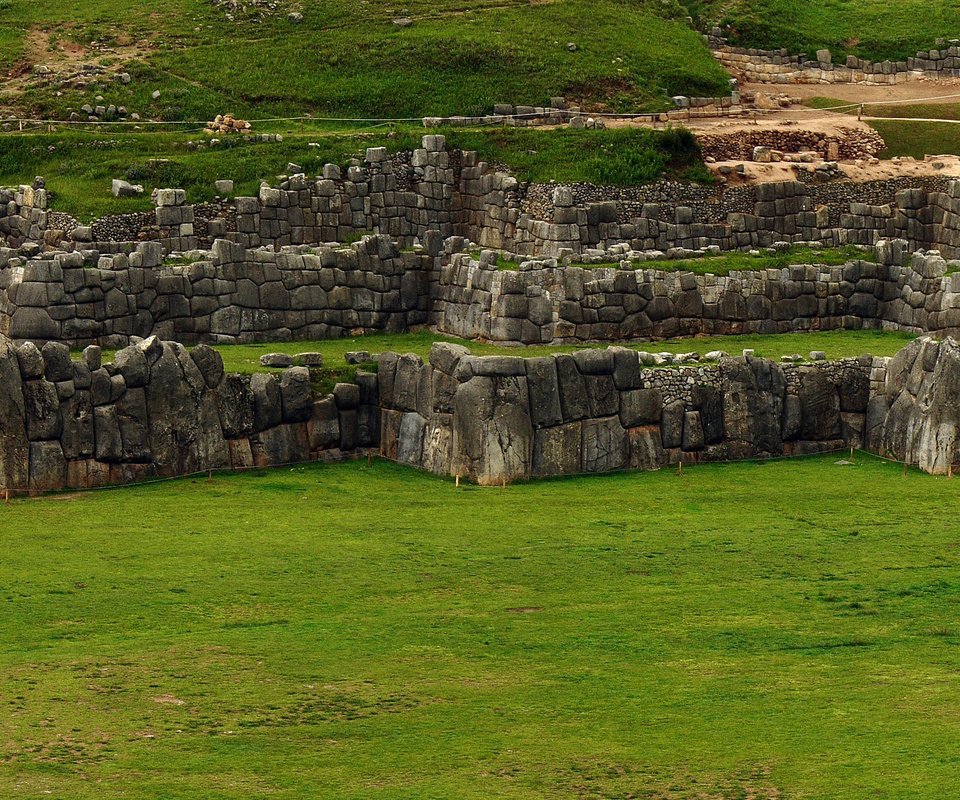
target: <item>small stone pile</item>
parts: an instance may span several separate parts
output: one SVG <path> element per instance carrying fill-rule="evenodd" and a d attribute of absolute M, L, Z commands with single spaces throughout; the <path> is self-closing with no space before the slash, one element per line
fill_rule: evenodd
<path fill-rule="evenodd" d="M 237 133 L 242 134 L 247 132 L 251 129 L 251 125 L 248 121 L 237 118 L 231 114 L 222 115 L 218 114 L 213 121 L 204 128 L 204 132 L 209 135 L 224 135 Z"/>
<path fill-rule="evenodd" d="M 874 156 L 886 146 L 879 133 L 871 129 L 859 129 L 842 127 L 836 135 L 827 135 L 820 132 L 798 129 L 742 131 L 720 134 L 701 134 L 698 138 L 704 157 L 718 161 L 732 160 L 747 161 L 754 160 L 754 150 L 758 148 L 764 153 L 792 153 L 815 152 L 821 158 L 828 160 L 849 160 Z"/>

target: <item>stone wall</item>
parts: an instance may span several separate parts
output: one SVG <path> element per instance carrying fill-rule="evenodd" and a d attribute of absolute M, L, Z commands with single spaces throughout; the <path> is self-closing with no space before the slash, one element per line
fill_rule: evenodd
<path fill-rule="evenodd" d="M 916 56 L 902 61 L 872 62 L 849 55 L 843 63 L 834 63 L 829 50 L 819 50 L 811 58 L 804 54 L 790 54 L 785 50 L 766 50 L 731 46 L 721 37 L 714 35 L 707 38 L 714 55 L 726 69 L 746 82 L 783 84 L 800 83 L 857 83 L 890 85 L 916 80 L 960 77 L 960 39 L 941 43 L 934 49 L 918 52 Z"/>
<path fill-rule="evenodd" d="M 876 328 L 923 332 L 960 330 L 960 272 L 947 275 L 948 263 L 937 253 L 907 253 L 907 243 L 896 239 L 877 247 L 879 261 L 853 260 L 839 267 L 804 265 L 754 271 L 737 271 L 721 276 L 638 268 L 559 266 L 555 259 L 526 261 L 518 271 L 498 270 L 492 251 L 483 253 L 478 260 L 468 253 L 456 253 L 441 269 L 432 315 L 438 330 L 464 338 L 527 344 L 662 339 L 678 336 L 759 333 L 785 333 L 797 331 Z"/>
<path fill-rule="evenodd" d="M 446 151 L 443 136 L 425 136 L 423 148 L 390 158 L 382 147 L 369 149 L 363 165 L 350 167 L 344 175 L 337 165 L 327 165 L 316 181 L 299 174 L 284 179 L 277 188 L 264 186 L 258 196 L 196 206 L 186 204 L 183 190 L 157 190 L 154 213 L 115 216 L 81 227 L 46 211 L 46 189 L 22 186 L 0 210 L 0 236 L 11 247 L 55 245 L 64 250 L 94 250 L 102 254 L 131 253 L 137 241 L 158 241 L 166 252 L 210 248 L 217 239 L 227 239 L 248 248 L 311 245 L 354 240 L 367 233 L 387 234 L 406 249 L 437 231 L 442 238 L 457 234 L 485 246 L 530 255 L 558 256 L 626 243 L 636 250 L 716 247 L 729 250 L 768 246 L 778 241 L 811 241 L 830 246 L 849 242 L 870 244 L 882 238 L 906 238 L 914 248 L 940 248 L 949 257 L 960 252 L 960 184 L 945 178 L 920 179 L 819 184 L 799 180 L 725 190 L 667 182 L 625 190 L 610 187 L 525 185 L 472 152 Z M 811 145 L 826 150 L 839 143 L 822 141 Z"/>
<path fill-rule="evenodd" d="M 48 226 L 47 193 L 41 180 L 38 185 L 21 185 L 16 189 L 0 188 L 0 241 L 12 247 L 19 247 L 27 242 L 42 243 Z"/>
<path fill-rule="evenodd" d="M 671 369 L 644 369 L 637 352 L 622 347 L 535 358 L 494 356 L 476 357 L 457 345 L 435 344 L 426 363 L 414 355 L 381 354 L 378 364 L 381 407 L 381 453 L 386 457 L 437 473 L 455 475 L 488 485 L 521 479 L 628 469 L 655 469 L 668 464 L 812 453 L 859 445 L 863 442 L 874 368 L 882 372 L 885 364 L 870 358 L 809 365 L 782 365 L 751 357 L 724 359 L 718 366 Z"/>
<path fill-rule="evenodd" d="M 0 250 L 0 332 L 18 340 L 61 341 L 78 348 L 92 343 L 112 347 L 126 346 L 132 338 L 153 335 L 182 342 L 241 342 L 340 337 L 350 331 L 405 331 L 428 322 L 435 258 L 421 250 L 401 252 L 395 242 L 384 236 L 370 236 L 350 246 L 250 250 L 225 240 L 218 241 L 204 259 L 185 264 L 165 263 L 159 243 L 141 243 L 133 253 L 102 256 L 96 251 L 55 252 L 28 260 Z M 435 254 L 439 252 L 439 236 L 427 236 Z"/>
<path fill-rule="evenodd" d="M 226 375 L 219 354 L 203 344 L 192 349 L 150 337 L 117 352 L 112 363 L 101 364 L 99 347 L 90 346 L 76 359 L 63 344 L 15 344 L 0 335 L 0 491 L 32 492 L 101 486 L 222 469 L 259 467 L 338 457 L 374 447 L 386 458 L 440 474 L 455 475 L 487 485 L 529 478 L 660 467 L 673 464 L 814 453 L 860 446 L 940 474 L 951 472 L 958 455 L 960 350 L 953 340 L 917 339 L 892 359 L 872 358 L 785 365 L 751 357 L 723 358 L 718 365 L 647 369 L 638 352 L 620 347 L 533 358 L 497 356 L 477 357 L 458 345 L 435 344 L 426 363 L 415 355 L 381 354 L 376 373 L 358 371 L 354 382 L 337 384 L 331 394 L 314 397 L 309 369 L 297 366 L 276 374 Z"/>
<path fill-rule="evenodd" d="M 294 367 L 280 374 L 247 375 L 225 374 L 219 353 L 201 344 L 188 353 L 182 346 L 152 337 L 117 352 L 112 363 L 101 364 L 99 347 L 90 347 L 75 361 L 64 345 L 49 343 L 40 350 L 32 342 L 17 346 L 0 335 L 0 490 L 21 492 L 85 488 L 220 469 L 276 465 L 330 457 L 379 444 L 379 418 L 376 374 L 358 373 L 356 383 L 337 385 L 332 394 L 317 398 L 312 395 L 310 373 L 306 367 Z"/>
<path fill-rule="evenodd" d="M 370 236 L 350 246 L 247 249 L 222 239 L 200 261 L 165 264 L 158 243 L 141 243 L 133 253 L 102 256 L 95 251 L 58 252 L 28 259 L 0 249 L 0 332 L 16 340 L 57 341 L 79 348 L 91 343 L 114 348 L 151 335 L 187 343 L 220 343 L 322 339 L 376 331 L 403 332 L 430 325 L 440 332 L 471 339 L 524 344 L 654 339 L 703 334 L 780 333 L 802 330 L 884 328 L 918 332 L 960 331 L 960 276 L 938 252 L 910 252 L 906 240 L 887 240 L 875 247 L 876 260 L 852 260 L 840 266 L 801 265 L 716 276 L 664 269 L 662 260 L 643 263 L 644 253 L 621 249 L 622 261 L 608 266 L 563 265 L 556 259 L 528 259 L 516 270 L 498 270 L 495 251 L 483 251 L 478 259 L 459 236 L 441 242 L 438 234 L 430 234 L 426 246 L 403 251 L 386 236 Z"/>
<path fill-rule="evenodd" d="M 627 244 L 633 251 L 682 249 L 695 251 L 714 246 L 726 251 L 772 246 L 776 242 L 812 242 L 831 247 L 849 244 L 873 244 L 882 239 L 897 238 L 908 240 L 912 249 L 940 249 L 948 258 L 960 254 L 960 181 L 944 180 L 931 185 L 936 188 L 895 188 L 899 182 L 863 186 L 847 182 L 839 189 L 793 181 L 760 184 L 744 192 L 737 192 L 726 202 L 707 204 L 646 203 L 625 220 L 620 203 L 613 200 L 578 202 L 571 187 L 554 188 L 550 203 L 539 203 L 535 214 L 521 212 L 515 224 L 514 249 L 520 254 L 556 256 L 572 255 Z"/>

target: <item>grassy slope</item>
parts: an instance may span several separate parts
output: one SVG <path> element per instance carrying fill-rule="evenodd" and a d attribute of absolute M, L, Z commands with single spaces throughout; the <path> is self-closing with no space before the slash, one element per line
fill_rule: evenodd
<path fill-rule="evenodd" d="M 704 20 L 732 24 L 735 41 L 749 47 L 772 48 L 785 47 L 793 53 L 805 52 L 812 58 L 816 48 L 829 47 L 835 56 L 850 53 L 875 60 L 904 59 L 922 49 L 931 49 L 937 37 L 960 38 L 960 6 L 954 3 L 930 3 L 925 0 L 855 0 L 803 0 L 692 0 L 688 3 Z"/>
<path fill-rule="evenodd" d="M 240 13 L 234 23 L 206 0 L 165 0 L 161 13 L 151 4 L 126 4 L 118 0 L 72 1 L 40 0 L 8 5 L 0 13 L 0 42 L 34 30 L 55 31 L 57 36 L 85 45 L 109 35 L 135 42 L 146 40 L 151 46 L 121 57 L 134 79 L 129 88 L 110 82 L 99 89 L 107 100 L 147 116 L 169 119 L 209 119 L 218 111 L 258 117 L 314 112 L 354 116 L 414 116 L 488 112 L 495 102 L 542 104 L 558 93 L 603 107 L 664 107 L 668 93 L 717 94 L 725 87 L 725 74 L 712 60 L 699 35 L 685 24 L 681 6 L 642 0 L 556 0 L 547 3 L 440 0 L 404 4 L 416 21 L 411 28 L 397 28 L 392 22 L 400 7 L 377 0 L 308 0 L 294 4 L 280 0 L 278 12 L 257 23 Z M 31 91 L 21 102 L 49 114 L 92 100 L 97 91 L 68 91 L 58 98 L 51 89 Z M 297 8 L 305 15 L 301 25 L 289 24 L 286 11 Z M 55 57 L 40 52 L 30 59 L 38 64 Z M 9 65 L 25 55 L 14 51 L 5 56 Z M 155 88 L 163 93 L 155 102 L 150 95 Z M 575 53 L 566 48 L 571 40 L 579 46 Z"/>
<path fill-rule="evenodd" d="M 282 143 L 254 143 L 235 137 L 216 149 L 190 150 L 186 145 L 199 137 L 184 133 L 118 134 L 65 132 L 0 137 L 0 185 L 18 185 L 40 174 L 48 179 L 47 187 L 55 194 L 51 207 L 87 219 L 104 214 L 151 209 L 150 189 L 171 186 L 186 189 L 190 201 L 208 200 L 214 196 L 214 181 L 220 178 L 234 178 L 237 195 L 255 195 L 261 178 L 274 182 L 291 160 L 314 176 L 326 162 L 343 164 L 353 157 L 362 157 L 366 147 L 385 145 L 393 152 L 419 147 L 424 128 L 399 127 L 389 138 L 383 130 L 286 132 Z M 448 146 L 478 150 L 482 159 L 506 164 L 519 179 L 544 182 L 604 182 L 626 185 L 646 183 L 665 175 L 700 180 L 706 173 L 693 139 L 677 128 L 665 133 L 642 130 L 571 130 L 499 129 L 495 131 L 440 131 L 448 135 Z M 126 177 L 145 186 L 145 195 L 134 199 L 111 197 L 111 178 Z M 150 167 L 150 159 L 164 159 L 170 163 L 160 167 Z"/>
<path fill-rule="evenodd" d="M 0 505 L 2 612 L 0 616 L 0 792 L 5 796 L 91 798 L 376 798 L 827 797 L 843 800 L 946 797 L 955 789 L 959 659 L 957 521 L 942 510 L 960 498 L 960 485 L 859 456 L 854 467 L 834 466 L 835 456 L 760 465 L 744 464 L 600 477 L 477 490 L 382 463 L 306 467 Z"/>

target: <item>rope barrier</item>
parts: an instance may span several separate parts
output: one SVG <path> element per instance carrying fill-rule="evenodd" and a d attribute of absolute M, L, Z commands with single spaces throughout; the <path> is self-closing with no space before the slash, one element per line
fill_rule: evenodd
<path fill-rule="evenodd" d="M 436 119 L 447 121 L 452 119 L 475 118 L 481 120 L 481 124 L 495 125 L 505 120 L 525 121 L 557 115 L 555 113 L 526 113 L 522 114 L 487 115 L 462 115 L 403 117 L 320 117 L 308 115 L 288 117 L 262 118 L 247 120 L 252 123 L 298 122 L 382 124 L 409 123 L 422 123 L 426 119 Z M 210 121 L 185 120 L 181 121 L 144 120 L 135 121 L 127 120 L 118 121 L 64 120 L 23 117 L 8 117 L 1 121 L 21 125 L 34 125 L 39 126 L 48 125 L 110 127 L 177 126 L 198 126 L 202 129 L 210 125 Z M 701 112 L 694 109 L 673 109 L 666 112 L 574 112 L 559 110 L 560 114 L 570 116 L 576 115 L 597 118 L 634 120 L 646 118 L 658 122 L 661 114 L 673 114 L 685 112 L 688 118 L 699 117 L 721 117 L 730 116 L 730 112 Z"/>

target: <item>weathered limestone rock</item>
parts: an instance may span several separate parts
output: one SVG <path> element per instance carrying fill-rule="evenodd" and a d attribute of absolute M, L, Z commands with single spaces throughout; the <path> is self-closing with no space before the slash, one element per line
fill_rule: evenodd
<path fill-rule="evenodd" d="M 888 364 L 887 395 L 892 400 L 883 425 L 880 447 L 881 453 L 919 466 L 922 470 L 935 474 L 945 474 L 958 459 L 957 442 L 960 425 L 960 350 L 955 340 L 948 338 L 939 343 L 926 338 L 912 342 Z"/>
<path fill-rule="evenodd" d="M 526 377 L 514 376 L 475 376 L 460 386 L 454 399 L 453 472 L 469 477 L 483 486 L 530 477 L 533 446 L 533 427 L 530 414 Z"/>
<path fill-rule="evenodd" d="M 10 341 L 0 335 L 0 489 L 23 489 L 28 485 L 29 444 L 27 436 L 25 411 L 20 361 L 18 352 Z"/>
<path fill-rule="evenodd" d="M 723 359 L 720 364 L 723 397 L 724 435 L 732 456 L 782 453 L 781 421 L 786 383 L 783 368 L 772 362 L 748 356 L 739 358 Z"/>
<path fill-rule="evenodd" d="M 150 421 L 150 449 L 157 472 L 163 475 L 189 474 L 195 472 L 229 466 L 230 458 L 220 421 L 218 406 L 214 395 L 207 391 L 202 376 L 183 347 L 165 343 L 162 354 L 153 366 L 146 394 L 146 399 Z"/>

